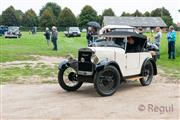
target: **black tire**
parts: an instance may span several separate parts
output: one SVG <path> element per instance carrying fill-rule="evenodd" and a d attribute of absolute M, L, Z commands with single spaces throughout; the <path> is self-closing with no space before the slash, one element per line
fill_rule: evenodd
<path fill-rule="evenodd" d="M 142 86 L 147 86 L 151 84 L 153 77 L 153 72 L 154 72 L 152 63 L 149 61 L 145 63 L 142 73 L 143 78 L 140 78 L 140 82 Z"/>
<path fill-rule="evenodd" d="M 113 66 L 108 66 L 103 69 L 105 70 L 102 70 L 96 73 L 94 79 L 94 86 L 98 94 L 102 96 L 110 96 L 114 94 L 118 88 L 120 84 L 120 74 L 118 70 Z"/>
<path fill-rule="evenodd" d="M 63 70 L 59 70 L 58 77 L 58 82 L 59 84 L 64 90 L 69 91 L 75 91 L 80 88 L 83 83 L 84 82 L 82 82 L 75 80 L 74 81 L 70 80 L 70 77 L 69 76 L 73 77 L 71 79 L 73 78 L 74 79 L 78 78 L 76 77 L 78 76 L 74 77 L 76 76 L 74 75 L 78 75 L 74 72 L 72 72 L 68 74 L 68 81 L 73 83 L 73 82 L 77 83 L 75 85 L 71 86 L 66 83 L 63 76 L 66 76 L 64 74 L 67 69 L 71 67 L 69 67 Z M 69 74 L 73 74 L 73 76 L 71 75 Z"/>

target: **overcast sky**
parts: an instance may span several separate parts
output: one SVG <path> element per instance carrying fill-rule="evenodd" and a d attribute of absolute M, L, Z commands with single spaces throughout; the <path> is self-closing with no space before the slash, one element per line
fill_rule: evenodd
<path fill-rule="evenodd" d="M 129 12 L 131 13 L 135 11 L 137 9 L 142 12 L 149 11 L 153 10 L 153 9 L 162 7 L 163 6 L 170 11 L 175 23 L 180 22 L 180 14 L 178 11 L 179 8 L 180 10 L 180 0 L 0 0 L 0 14 L 8 7 L 11 5 L 12 5 L 16 8 L 14 9 L 19 9 L 23 11 L 24 12 L 29 9 L 32 8 L 38 14 L 39 14 L 39 10 L 48 2 L 54 2 L 61 6 L 61 8 L 67 7 L 71 9 L 75 15 L 78 15 L 83 7 L 86 5 L 90 5 L 99 13 L 97 14 L 102 14 L 102 11 L 106 8 L 112 8 L 116 15 L 119 16 L 121 15 L 123 11 Z"/>

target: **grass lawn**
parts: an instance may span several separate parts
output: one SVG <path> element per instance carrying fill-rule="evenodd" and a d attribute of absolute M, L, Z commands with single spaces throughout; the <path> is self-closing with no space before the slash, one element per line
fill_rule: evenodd
<path fill-rule="evenodd" d="M 78 55 L 77 54 L 77 49 L 86 46 L 85 35 L 86 34 L 82 34 L 82 37 L 78 37 L 70 38 L 65 37 L 63 33 L 59 33 L 58 36 L 58 51 L 52 51 L 52 45 L 49 47 L 47 46 L 45 38 L 42 32 L 40 32 L 34 35 L 30 34 L 27 32 L 23 32 L 22 35 L 22 37 L 17 39 L 9 39 L 2 37 L 0 37 L 0 48 L 1 48 L 0 52 L 1 58 L 1 62 L 13 61 L 18 60 L 20 60 L 35 59 L 31 56 L 28 55 L 37 55 L 56 56 L 65 56 L 68 54 Z"/>
<path fill-rule="evenodd" d="M 67 54 L 71 54 L 75 56 L 77 56 L 77 49 L 82 47 L 86 47 L 86 36 L 83 32 L 82 37 L 78 37 L 70 38 L 65 37 L 63 33 L 61 31 L 58 35 L 58 51 L 52 51 L 52 45 L 49 47 L 47 46 L 46 41 L 42 32 L 40 32 L 34 35 L 30 34 L 27 32 L 23 32 L 21 38 L 17 39 L 5 39 L 4 37 L 0 37 L 0 54 L 1 60 L 0 58 L 1 63 L 4 62 L 10 61 L 27 60 L 35 60 L 36 58 L 30 55 L 35 55 L 56 56 L 66 56 Z M 167 50 L 167 43 L 166 36 L 165 32 L 161 41 L 161 59 L 157 61 L 158 66 L 164 70 L 165 71 L 165 75 L 172 77 L 179 78 L 180 80 L 180 32 L 177 33 L 176 50 L 176 60 L 170 60 L 168 59 Z M 16 78 L 19 76 L 28 76 L 37 75 L 45 77 L 48 75 L 56 73 L 56 69 L 51 70 L 54 72 L 50 73 L 51 69 L 50 67 L 49 69 L 47 65 L 47 70 L 40 67 L 30 68 L 32 67 L 19 68 L 15 68 L 1 69 L 1 73 L 0 78 L 2 81 L 7 81 L 13 79 L 11 78 Z M 150 33 L 146 35 L 150 36 Z"/>

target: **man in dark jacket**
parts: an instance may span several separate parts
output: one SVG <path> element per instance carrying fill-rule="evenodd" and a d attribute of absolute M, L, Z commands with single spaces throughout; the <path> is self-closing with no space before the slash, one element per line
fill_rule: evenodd
<path fill-rule="evenodd" d="M 52 28 L 52 34 L 51 39 L 54 47 L 53 50 L 57 51 L 57 29 L 54 25 Z"/>
<path fill-rule="evenodd" d="M 88 27 L 88 29 L 86 37 L 88 46 L 92 43 L 93 37 L 92 36 L 93 32 L 92 34 L 92 28 L 90 27 Z"/>
<path fill-rule="evenodd" d="M 44 35 L 47 41 L 47 44 L 49 48 L 50 38 L 50 32 L 48 27 L 47 27 L 45 32 Z"/>

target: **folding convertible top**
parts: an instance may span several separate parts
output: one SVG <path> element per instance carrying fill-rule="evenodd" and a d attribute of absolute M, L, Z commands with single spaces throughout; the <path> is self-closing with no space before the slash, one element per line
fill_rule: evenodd
<path fill-rule="evenodd" d="M 142 40 L 145 40 L 146 42 L 147 38 L 145 35 L 139 34 L 135 32 L 123 31 L 114 31 L 106 33 L 105 33 L 100 36 L 109 37 L 118 37 L 122 36 L 133 37 L 138 38 Z"/>

